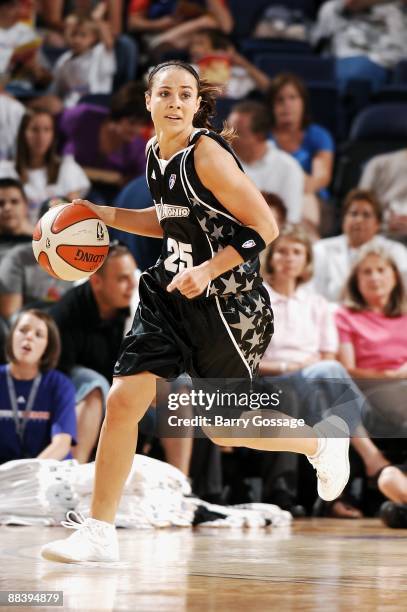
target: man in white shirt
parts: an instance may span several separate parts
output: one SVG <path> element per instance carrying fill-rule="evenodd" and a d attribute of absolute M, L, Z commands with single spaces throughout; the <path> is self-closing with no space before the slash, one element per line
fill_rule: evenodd
<path fill-rule="evenodd" d="M 405 239 L 407 234 L 407 147 L 401 150 L 384 154 L 373 157 L 366 165 L 359 183 L 359 187 L 363 189 L 368 189 L 374 192 L 376 197 L 380 200 L 384 207 L 385 230 L 399 239 Z"/>
<path fill-rule="evenodd" d="M 268 109 L 261 103 L 249 100 L 237 104 L 232 110 L 227 120 L 228 124 L 236 130 L 237 137 L 233 142 L 233 147 L 246 173 L 261 191 L 276 194 L 282 199 L 287 209 L 287 219 L 291 224 L 300 222 L 302 214 L 304 187 L 304 174 L 298 162 L 288 154 L 277 149 L 273 143 L 267 138 L 271 127 Z"/>
<path fill-rule="evenodd" d="M 5 94 L 0 91 L 0 160 L 7 159 L 11 159 L 15 156 L 17 136 L 19 127 L 22 117 L 26 111 L 25 107 L 17 100 Z"/>
<path fill-rule="evenodd" d="M 407 279 L 407 249 L 403 244 L 386 238 L 379 233 L 382 216 L 382 206 L 371 191 L 359 189 L 353 189 L 347 196 L 343 205 L 343 233 L 337 236 L 320 240 L 314 244 L 314 275 L 313 284 L 316 290 L 332 302 L 341 301 L 342 293 L 348 276 L 360 249 L 367 244 L 384 248 L 394 260 L 405 280 Z"/>

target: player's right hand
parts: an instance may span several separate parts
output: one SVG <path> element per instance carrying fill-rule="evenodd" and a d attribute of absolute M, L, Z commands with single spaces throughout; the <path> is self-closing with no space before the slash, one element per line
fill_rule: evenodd
<path fill-rule="evenodd" d="M 114 217 L 115 211 L 115 207 L 97 205 L 87 200 L 81 199 L 80 198 L 72 200 L 72 205 L 78 205 L 85 206 L 91 210 L 103 221 L 108 225 L 112 222 Z"/>

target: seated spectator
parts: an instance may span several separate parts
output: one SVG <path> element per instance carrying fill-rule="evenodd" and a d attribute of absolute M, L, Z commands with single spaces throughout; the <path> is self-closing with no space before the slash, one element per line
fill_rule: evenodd
<path fill-rule="evenodd" d="M 388 526 L 394 528 L 407 528 L 407 464 L 397 466 L 392 465 L 385 468 L 381 473 L 378 479 L 378 488 L 390 501 L 385 502 L 382 506 L 380 512 L 380 516 L 383 522 Z"/>
<path fill-rule="evenodd" d="M 211 83 L 222 87 L 222 95 L 232 98 L 242 98 L 254 90 L 266 91 L 270 84 L 269 77 L 243 56 L 238 53 L 227 36 L 220 30 L 209 28 L 204 30 L 200 30 L 193 35 L 189 48 L 190 60 L 203 78 Z"/>
<path fill-rule="evenodd" d="M 304 214 L 317 228 L 320 223 L 320 203 L 318 199 L 326 200 L 330 197 L 327 189 L 332 179 L 334 155 L 334 142 L 329 132 L 321 126 L 311 122 L 308 91 L 302 80 L 293 74 L 283 73 L 272 80 L 268 95 L 268 105 L 271 111 L 272 127 L 271 131 L 274 142 L 278 148 L 293 156 L 301 166 L 305 174 L 304 190 L 307 197 L 305 203 Z"/>
<path fill-rule="evenodd" d="M 19 126 L 22 118 L 26 111 L 26 108 L 18 101 L 0 90 L 0 160 L 14 158 L 16 153 L 16 144 Z"/>
<path fill-rule="evenodd" d="M 307 8 L 313 7 L 314 3 L 302 2 L 294 2 L 292 7 L 287 3 L 273 3 L 265 4 L 262 15 L 258 20 L 253 35 L 254 38 L 282 39 L 293 40 L 307 40 L 309 25 L 309 17 L 307 14 Z"/>
<path fill-rule="evenodd" d="M 145 105 L 144 87 L 136 83 L 129 83 L 121 88 L 112 98 L 109 109 L 87 104 L 81 104 L 64 112 L 60 122 L 60 128 L 66 140 L 64 152 L 74 155 L 75 159 L 86 171 L 87 175 L 91 181 L 115 187 L 115 192 L 130 180 L 144 173 L 145 167 L 145 140 L 142 136 L 142 132 L 150 123 L 150 117 Z"/>
<path fill-rule="evenodd" d="M 113 85 L 113 79 L 116 69 L 116 61 L 114 51 L 114 38 L 106 21 L 102 18 L 75 18 L 70 33 L 67 39 L 69 49 L 58 59 L 54 68 L 54 75 L 49 95 L 36 99 L 31 106 L 46 108 L 54 114 L 59 113 L 63 107 L 69 108 L 75 106 L 83 95 L 90 94 L 111 94 Z"/>
<path fill-rule="evenodd" d="M 39 52 L 42 42 L 40 37 L 29 24 L 20 21 L 20 2 L 16 0 L 0 0 L 0 71 L 9 78 L 8 88 L 13 94 L 13 79 L 23 80 L 33 88 L 36 86 L 43 87 L 49 83 L 52 75 L 40 63 Z"/>
<path fill-rule="evenodd" d="M 82 18 L 92 16 L 95 9 L 98 15 L 102 8 L 111 30 L 114 36 L 118 35 L 122 32 L 123 26 L 123 0 L 105 0 L 101 1 L 89 0 L 75 0 L 70 2 L 70 16 L 78 17 Z M 64 31 L 66 24 L 64 17 L 66 13 L 65 8 L 67 3 L 63 0 L 42 0 L 39 9 L 39 13 L 42 21 L 46 29 L 46 40 L 48 44 L 55 46 L 64 46 L 65 40 L 61 33 Z"/>
<path fill-rule="evenodd" d="M 60 460 L 71 457 L 70 448 L 76 439 L 76 426 L 73 385 L 65 375 L 54 369 L 59 358 L 60 346 L 60 338 L 55 324 L 48 315 L 38 310 L 28 310 L 17 317 L 10 331 L 6 346 L 8 364 L 0 366 L 0 393 L 1 415 L 0 440 L 0 463 L 25 458 L 55 459 Z"/>
<path fill-rule="evenodd" d="M 343 291 L 353 263 L 358 256 L 360 249 L 366 245 L 385 248 L 395 260 L 403 276 L 407 279 L 407 249 L 400 243 L 390 240 L 378 234 L 382 217 L 382 209 L 381 205 L 372 192 L 360 189 L 353 189 L 346 197 L 342 207 L 343 220 L 342 224 L 343 234 L 333 237 L 320 240 L 314 244 L 315 271 L 314 282 L 315 289 L 330 301 L 337 302 L 341 300 Z"/>
<path fill-rule="evenodd" d="M 369 161 L 365 167 L 359 184 L 359 188 L 371 190 L 382 204 L 384 220 L 384 230 L 395 237 L 402 240 L 406 238 L 407 234 L 407 181 L 406 177 L 407 159 L 407 148 L 399 151 L 376 156 Z"/>
<path fill-rule="evenodd" d="M 74 456 L 80 462 L 87 462 L 97 441 L 105 405 L 105 401 L 112 379 L 114 366 L 122 339 L 126 330 L 126 322 L 130 314 L 130 306 L 136 286 L 136 263 L 126 246 L 114 245 L 110 249 L 107 257 L 102 267 L 90 277 L 88 281 L 72 288 L 56 303 L 49 309 L 60 330 L 62 342 L 62 349 L 59 365 L 60 369 L 70 375 L 76 389 L 76 393 L 78 429 L 77 446 L 74 450 Z"/>
<path fill-rule="evenodd" d="M 407 16 L 402 3 L 396 1 L 380 0 L 330 0 L 323 3 L 319 11 L 316 24 L 312 36 L 313 42 L 320 47 L 322 51 L 337 58 L 336 77 L 342 89 L 346 91 L 346 86 L 351 79 L 362 79 L 368 81 L 373 89 L 379 89 L 386 81 L 390 71 L 400 60 L 404 59 L 407 53 L 407 39 L 405 35 L 407 24 Z"/>
<path fill-rule="evenodd" d="M 15 246 L 7 250 L 0 262 L 0 316 L 7 320 L 24 307 L 50 307 L 53 302 L 58 301 L 63 294 L 73 285 L 69 282 L 59 279 L 47 273 L 35 260 L 31 242 Z M 62 203 L 57 200 L 53 202 L 47 202 L 42 206 L 40 217 L 48 211 L 50 205 Z"/>
<path fill-rule="evenodd" d="M 389 433 L 407 431 L 407 420 L 405 410 L 405 400 L 407 388 L 407 315 L 406 296 L 400 272 L 395 262 L 385 249 L 367 245 L 360 253 L 352 269 L 346 288 L 346 298 L 343 306 L 336 313 L 336 321 L 340 338 L 339 359 L 351 376 L 357 379 L 358 384 L 368 395 L 372 409 L 368 415 L 369 432 L 385 438 Z"/>
<path fill-rule="evenodd" d="M 5 253 L 9 251 L 15 245 L 29 242 L 31 245 L 33 228 L 28 218 L 28 208 L 27 199 L 22 185 L 18 180 L 9 178 L 0 178 L 0 261 Z"/>
<path fill-rule="evenodd" d="M 3 161 L 0 165 L 0 173 L 4 176 L 19 177 L 23 183 L 29 206 L 29 216 L 32 223 L 36 223 L 40 207 L 44 200 L 55 197 L 65 197 L 68 201 L 87 194 L 90 184 L 85 173 L 70 154 L 59 158 L 56 153 L 56 144 L 57 140 L 53 116 L 47 111 L 39 109 L 32 109 L 24 115 L 19 128 L 17 144 L 17 153 L 15 163 Z"/>
<path fill-rule="evenodd" d="M 298 162 L 286 153 L 278 150 L 272 142 L 267 139 L 271 126 L 268 110 L 264 105 L 256 101 L 243 101 L 234 106 L 227 120 L 228 125 L 234 128 L 237 136 L 233 142 L 233 147 L 246 173 L 261 191 L 277 194 L 283 201 L 287 208 L 287 218 L 290 223 L 298 223 L 302 217 L 304 182 L 304 174 Z"/>
<path fill-rule="evenodd" d="M 362 458 L 367 475 L 373 475 L 388 463 L 359 425 L 365 400 L 351 380 L 344 367 L 335 359 L 338 348 L 338 338 L 334 319 L 327 302 L 323 297 L 302 286 L 312 277 L 312 249 L 310 241 L 304 231 L 299 228 L 286 227 L 281 231 L 278 239 L 267 248 L 264 263 L 265 286 L 269 293 L 276 323 L 274 335 L 260 364 L 260 375 L 265 376 L 278 376 L 280 381 L 286 380 L 301 399 L 301 413 L 293 416 L 304 418 L 306 422 L 318 422 L 325 412 L 324 403 L 316 388 L 326 395 L 328 411 L 332 409 L 348 422 L 351 432 L 358 434 L 351 442 Z M 291 505 L 295 498 L 296 478 L 292 476 L 290 487 L 281 475 L 277 479 L 274 454 L 269 464 L 273 479 L 269 478 L 268 498 L 264 500 L 280 504 L 283 497 L 291 497 Z M 330 512 L 336 516 L 347 517 L 361 516 L 359 512 L 340 498 L 332 507 Z M 296 472 L 296 455 L 285 455 L 282 472 Z M 342 397 L 344 387 L 352 392 L 352 400 L 347 402 Z M 286 486 L 286 490 L 274 490 L 282 484 Z M 338 392 L 342 402 L 338 406 Z M 338 389 L 338 384 L 341 380 L 344 384 Z"/>
<path fill-rule="evenodd" d="M 227 0 L 171 0 L 164 2 L 157 0 L 130 0 L 128 18 L 128 30 L 134 33 L 148 35 L 143 37 L 150 47 L 161 48 L 161 51 L 175 49 L 187 49 L 193 33 L 204 28 L 218 28 L 226 33 L 230 33 L 233 27 L 233 18 L 227 6 Z"/>
<path fill-rule="evenodd" d="M 281 229 L 284 227 L 287 221 L 287 209 L 282 199 L 276 195 L 272 193 L 262 192 L 262 194 L 272 212 L 277 224 L 278 228 Z"/>

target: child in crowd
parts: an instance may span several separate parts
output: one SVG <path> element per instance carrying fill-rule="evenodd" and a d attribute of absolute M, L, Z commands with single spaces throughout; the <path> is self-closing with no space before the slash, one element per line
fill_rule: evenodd
<path fill-rule="evenodd" d="M 223 87 L 223 95 L 232 98 L 243 98 L 254 89 L 266 91 L 271 82 L 268 76 L 252 64 L 244 57 L 237 52 L 226 35 L 220 30 L 208 28 L 200 30 L 193 35 L 189 50 L 191 62 L 196 65 L 202 78 Z"/>
<path fill-rule="evenodd" d="M 55 113 L 59 113 L 63 107 L 74 107 L 85 94 L 95 94 L 112 93 L 113 79 L 116 68 L 116 61 L 113 47 L 114 39 L 109 25 L 100 14 L 94 14 L 93 18 L 81 18 L 71 17 L 69 23 L 69 29 L 66 36 L 69 49 L 58 60 L 54 69 L 54 76 L 49 95 L 38 99 L 31 105 L 45 107 Z"/>
<path fill-rule="evenodd" d="M 56 64 L 53 88 L 55 94 L 62 98 L 65 107 L 73 107 L 83 95 L 90 93 L 108 93 L 112 92 L 113 77 L 116 67 L 115 57 L 113 49 L 114 41 L 108 24 L 102 19 L 88 19 L 78 19 L 72 30 L 69 40 L 70 50 L 63 54 Z"/>

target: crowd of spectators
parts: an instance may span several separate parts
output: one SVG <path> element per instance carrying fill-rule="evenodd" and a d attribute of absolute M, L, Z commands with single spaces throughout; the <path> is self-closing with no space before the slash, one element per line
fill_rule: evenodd
<path fill-rule="evenodd" d="M 386 113 L 407 113 L 407 0 L 335 0 L 289 3 L 261 0 L 257 4 L 226 0 L 0 0 L 0 351 L 0 410 L 1 462 L 24 457 L 74 458 L 83 463 L 93 459 L 118 349 L 138 302 L 138 278 L 143 270 L 154 263 L 161 249 L 160 241 L 111 230 L 112 246 L 103 267 L 86 282 L 74 284 L 51 277 L 36 264 L 31 247 L 32 228 L 50 206 L 84 196 L 97 203 L 139 209 L 153 205 L 145 177 L 145 146 L 153 132 L 144 97 L 146 78 L 153 65 L 172 58 L 190 61 L 204 78 L 219 86 L 216 125 L 226 121 L 235 131 L 233 147 L 245 171 L 258 187 L 275 214 L 282 234 L 263 254 L 263 275 L 275 315 L 275 334 L 259 368 L 263 385 L 282 379 L 302 400 L 292 412 L 313 424 L 334 408 L 336 382 L 344 383 L 354 399 L 346 407 L 353 436 L 350 483 L 341 498 L 330 504 L 319 504 L 304 485 L 312 471 L 295 456 L 215 447 L 210 442 L 154 439 L 155 407 L 147 413 L 138 451 L 157 453 L 189 474 L 201 496 L 217 501 L 264 501 L 276 503 L 298 515 L 316 513 L 350 518 L 376 513 L 383 498 L 389 498 L 382 517 L 392 527 L 407 521 L 407 416 L 404 399 L 407 386 L 407 247 L 407 130 L 378 143 L 373 140 L 362 158 L 347 158 L 358 116 L 382 100 L 391 101 Z M 24 431 L 20 431 L 14 403 L 34 403 Z M 240 485 L 246 475 L 262 478 L 263 492 Z M 351 185 L 341 173 L 344 163 L 353 166 Z M 184 378 L 179 388 L 189 388 Z"/>

